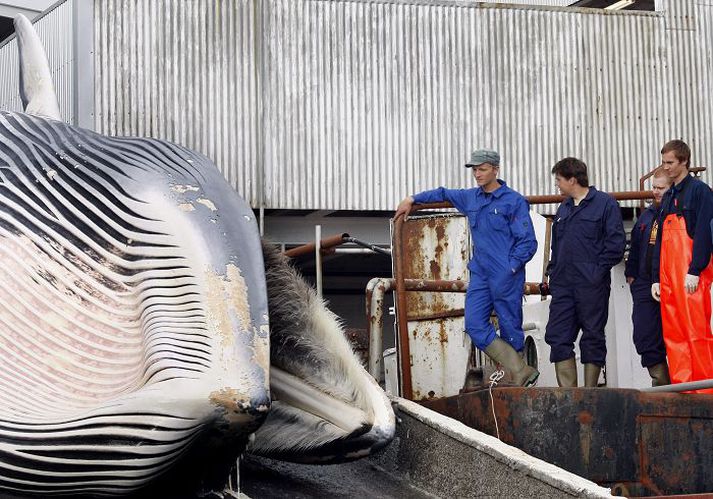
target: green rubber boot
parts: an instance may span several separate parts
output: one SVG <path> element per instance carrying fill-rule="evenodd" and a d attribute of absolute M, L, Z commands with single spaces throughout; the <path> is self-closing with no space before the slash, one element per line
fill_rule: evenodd
<path fill-rule="evenodd" d="M 597 387 L 601 371 L 601 367 L 592 363 L 584 363 L 584 369 L 585 387 Z"/>
<path fill-rule="evenodd" d="M 539 375 L 539 371 L 528 365 L 525 362 L 513 347 L 497 336 L 494 341 L 485 349 L 485 353 L 492 359 L 503 366 L 510 374 L 515 385 L 522 386 L 531 386 L 535 384 Z"/>
<path fill-rule="evenodd" d="M 652 387 L 670 385 L 670 379 L 667 362 L 663 362 L 647 368 L 652 379 Z"/>
<path fill-rule="evenodd" d="M 576 362 L 573 357 L 562 361 L 555 362 L 555 367 L 557 382 L 560 387 L 578 387 Z"/>

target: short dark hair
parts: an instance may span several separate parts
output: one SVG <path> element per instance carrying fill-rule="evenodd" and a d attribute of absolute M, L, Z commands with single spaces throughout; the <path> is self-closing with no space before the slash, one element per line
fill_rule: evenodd
<path fill-rule="evenodd" d="M 558 175 L 566 179 L 574 177 L 579 185 L 583 187 L 589 187 L 587 168 L 586 164 L 578 158 L 568 157 L 557 162 L 552 168 L 552 174 Z"/>
<path fill-rule="evenodd" d="M 669 141 L 665 144 L 661 150 L 661 154 L 664 154 L 668 152 L 674 152 L 675 156 L 679 162 L 685 162 L 687 167 L 690 168 L 690 162 L 691 152 L 689 146 L 682 140 L 675 139 Z"/>

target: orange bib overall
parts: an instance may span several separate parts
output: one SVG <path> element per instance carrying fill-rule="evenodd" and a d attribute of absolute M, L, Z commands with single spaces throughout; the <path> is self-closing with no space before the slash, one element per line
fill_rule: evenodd
<path fill-rule="evenodd" d="M 687 294 L 684 283 L 692 257 L 693 242 L 687 233 L 685 218 L 676 214 L 670 214 L 664 219 L 661 239 L 660 270 L 661 302 L 661 310 L 664 340 L 667 352 L 670 376 L 672 383 L 679 383 L 713 378 L 713 337 L 710 324 L 711 316 L 711 307 L 710 286 L 713 279 L 713 264 L 709 263 L 700 275 L 698 288 L 694 294 Z M 700 393 L 713 393 L 713 389 L 696 391 Z"/>

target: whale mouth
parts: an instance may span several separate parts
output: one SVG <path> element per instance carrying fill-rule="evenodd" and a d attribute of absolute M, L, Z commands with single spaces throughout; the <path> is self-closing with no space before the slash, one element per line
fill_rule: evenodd
<path fill-rule="evenodd" d="M 343 462 L 363 457 L 386 445 L 392 440 L 395 430 L 395 417 L 389 400 L 373 378 L 364 370 L 345 337 L 339 320 L 326 307 L 314 291 L 276 249 L 263 244 L 271 332 L 270 341 L 270 385 L 273 401 L 272 407 L 265 422 L 255 434 L 255 438 L 248 450 L 255 454 L 293 462 L 312 463 L 332 463 Z"/>
<path fill-rule="evenodd" d="M 356 406 L 336 398 L 306 381 L 279 368 L 273 366 L 270 371 L 271 387 L 274 398 L 283 404 L 287 404 L 293 408 L 310 415 L 332 425 L 349 437 L 363 434 L 371 429 L 368 413 Z"/>

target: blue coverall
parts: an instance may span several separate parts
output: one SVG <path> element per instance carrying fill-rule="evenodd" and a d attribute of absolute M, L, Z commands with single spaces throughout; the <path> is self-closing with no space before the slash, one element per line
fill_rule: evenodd
<path fill-rule="evenodd" d="M 657 220 L 661 208 L 651 204 L 639 217 L 631 233 L 631 245 L 625 269 L 625 276 L 634 279 L 630 286 L 633 302 L 632 316 L 633 328 L 633 339 L 637 352 L 641 357 L 641 363 L 644 368 L 649 367 L 662 363 L 666 360 L 666 351 L 663 338 L 661 312 L 660 304 L 651 296 L 652 274 L 652 260 L 655 249 L 654 244 L 650 244 L 650 238 L 653 225 Z"/>
<path fill-rule="evenodd" d="M 491 193 L 485 193 L 480 187 L 468 189 L 447 189 L 443 187 L 413 195 L 414 202 L 419 204 L 448 201 L 468 218 L 473 242 L 473 256 L 469 263 L 470 281 L 466 296 L 465 313 L 465 329 L 478 349 L 483 350 L 495 339 L 496 333 L 490 321 L 490 314 L 494 307 L 499 321 L 501 337 L 519 352 L 524 348 L 524 334 L 522 328 L 522 301 L 525 278 L 525 265 L 534 255 L 537 249 L 537 243 L 529 212 L 529 206 L 523 196 L 508 187 L 502 180 L 497 180 L 502 186 Z"/>
<path fill-rule="evenodd" d="M 625 236 L 620 209 L 616 201 L 607 194 L 590 187 L 588 193 L 578 206 L 574 206 L 573 199 L 568 197 L 558 208 L 553 224 L 552 253 L 549 267 L 551 302 L 545 340 L 551 348 L 550 362 L 559 362 L 574 356 L 574 343 L 581 328 L 583 334 L 580 340 L 581 362 L 605 366 L 606 348 L 604 329 L 608 319 L 608 306 L 611 284 L 610 269 L 622 259 L 625 247 Z"/>

